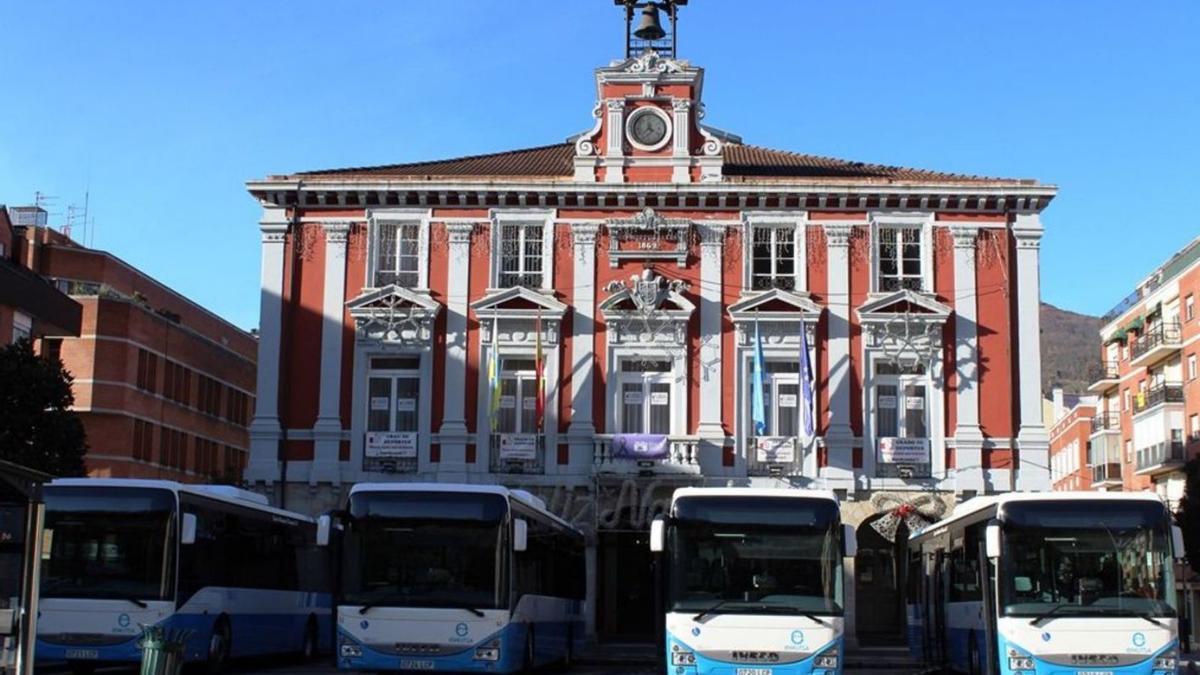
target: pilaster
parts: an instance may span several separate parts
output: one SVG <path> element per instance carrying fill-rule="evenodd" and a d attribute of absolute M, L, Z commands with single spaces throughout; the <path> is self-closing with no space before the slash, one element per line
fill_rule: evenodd
<path fill-rule="evenodd" d="M 445 224 L 449 243 L 448 266 L 449 270 L 446 311 L 446 349 L 444 387 L 444 417 L 439 433 L 441 452 L 441 470 L 461 473 L 466 470 L 466 446 L 470 440 L 465 419 L 468 293 L 471 237 L 475 224 L 456 222 Z"/>
<path fill-rule="evenodd" d="M 624 183 L 624 173 L 621 161 L 623 157 L 625 101 L 621 99 L 607 99 L 605 106 L 607 117 L 606 127 L 605 178 L 605 183 Z"/>
<path fill-rule="evenodd" d="M 854 227 L 849 224 L 824 224 L 827 252 L 827 265 L 828 309 L 826 350 L 829 366 L 828 384 L 830 415 L 828 429 L 825 435 L 828 463 L 825 472 L 826 485 L 832 489 L 853 487 L 853 446 L 854 436 L 850 421 L 850 389 L 852 385 L 850 367 L 850 284 L 850 240 Z"/>
<path fill-rule="evenodd" d="M 955 366 L 957 374 L 955 398 L 956 415 L 955 442 L 956 472 L 956 489 L 982 492 L 985 487 L 982 459 L 983 437 L 979 423 L 979 392 L 976 251 L 978 230 L 973 226 L 955 226 L 950 227 L 954 249 Z"/>
<path fill-rule="evenodd" d="M 342 349 L 347 243 L 351 225 L 349 221 L 330 221 L 323 223 L 326 238 L 322 329 L 321 333 L 320 374 L 318 417 L 313 428 L 314 442 L 314 456 L 309 481 L 313 485 L 321 482 L 340 483 L 340 449 L 343 433 L 343 427 L 340 415 Z"/>
<path fill-rule="evenodd" d="M 1040 283 L 1039 256 L 1043 227 L 1038 213 L 1021 213 L 1016 215 L 1012 230 L 1015 239 L 1017 287 L 1017 350 L 1020 423 L 1017 441 L 1019 469 L 1015 489 L 1023 491 L 1049 490 L 1049 440 L 1042 421 L 1040 330 Z"/>
<path fill-rule="evenodd" d="M 571 421 L 567 434 L 572 470 L 586 471 L 592 462 L 593 438 L 596 431 L 593 420 L 593 395 L 595 375 L 595 313 L 596 243 L 600 225 L 596 223 L 580 223 L 572 225 L 572 250 L 574 265 L 573 275 L 574 279 L 571 362 L 570 366 L 572 407 Z"/>
<path fill-rule="evenodd" d="M 678 99 L 673 101 L 672 109 L 673 113 L 673 156 L 675 160 L 672 175 L 672 183 L 687 183 L 691 181 L 690 170 L 690 154 L 689 141 L 691 112 L 693 105 L 692 101 L 688 99 Z"/>
<path fill-rule="evenodd" d="M 244 479 L 251 482 L 273 482 L 278 476 L 279 441 L 281 434 L 278 397 L 282 319 L 282 297 L 284 266 L 284 247 L 291 219 L 285 207 L 266 206 L 260 224 L 262 239 L 261 263 L 259 340 L 257 360 L 255 412 L 249 428 L 250 450 Z"/>
<path fill-rule="evenodd" d="M 722 347 L 722 301 L 723 247 L 725 243 L 725 227 L 721 225 L 712 225 L 696 223 L 700 236 L 701 258 L 701 280 L 699 292 L 700 309 L 700 402 L 698 434 L 707 442 L 717 444 L 719 448 L 724 447 L 725 433 L 722 423 L 722 384 L 721 367 L 723 354 Z"/>

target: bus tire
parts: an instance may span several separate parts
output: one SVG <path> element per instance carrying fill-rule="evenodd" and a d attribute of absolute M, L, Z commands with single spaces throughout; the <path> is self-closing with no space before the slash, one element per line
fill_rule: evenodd
<path fill-rule="evenodd" d="M 210 675 L 219 675 L 227 668 L 231 650 L 231 643 L 232 637 L 228 618 L 223 614 L 215 623 L 209 640 L 206 664 L 206 672 Z"/>
<path fill-rule="evenodd" d="M 316 621 L 315 617 L 310 615 L 306 623 L 305 629 L 302 640 L 301 651 L 301 657 L 306 661 L 311 661 L 319 655 L 318 635 Z"/>

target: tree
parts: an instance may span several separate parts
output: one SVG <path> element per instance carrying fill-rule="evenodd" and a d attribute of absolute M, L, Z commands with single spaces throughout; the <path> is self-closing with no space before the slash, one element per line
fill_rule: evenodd
<path fill-rule="evenodd" d="M 1184 494 L 1180 501 L 1176 515 L 1176 520 L 1183 533 L 1186 557 L 1193 571 L 1200 572 L 1200 458 L 1193 458 L 1184 467 L 1186 478 Z"/>
<path fill-rule="evenodd" d="M 57 476 L 83 476 L 85 468 L 83 458 L 87 449 L 83 423 L 70 408 L 74 401 L 72 386 L 73 379 L 58 359 L 50 360 L 36 356 L 28 339 L 23 339 L 0 349 L 0 458 Z"/>

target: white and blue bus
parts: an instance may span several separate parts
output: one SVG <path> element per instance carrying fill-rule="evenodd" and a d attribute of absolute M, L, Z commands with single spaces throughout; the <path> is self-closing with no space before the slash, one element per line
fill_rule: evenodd
<path fill-rule="evenodd" d="M 75 672 L 89 672 L 99 665 L 139 662 L 140 625 L 193 631 L 184 655 L 188 662 L 207 662 L 209 672 L 221 671 L 230 658 L 292 652 L 309 656 L 332 645 L 332 613 L 328 574 L 328 552 L 316 546 L 316 523 L 307 517 L 270 507 L 263 496 L 226 486 L 187 485 L 166 481 L 123 479 L 59 479 L 44 487 L 46 510 L 42 552 L 41 599 L 36 656 L 39 663 L 66 662 Z"/>
<path fill-rule="evenodd" d="M 685 674 L 744 675 L 839 674 L 844 663 L 844 618 L 843 557 L 855 555 L 854 530 L 841 525 L 838 502 L 833 492 L 785 489 L 721 488 L 681 488 L 674 492 L 669 517 L 653 521 L 650 542 L 652 550 L 663 553 L 662 564 L 665 595 L 665 656 L 667 672 Z"/>
<path fill-rule="evenodd" d="M 319 539 L 340 549 L 337 592 L 338 666 L 348 670 L 407 670 L 512 673 L 555 662 L 568 663 L 576 643 L 584 638 L 582 608 L 585 591 L 584 538 L 580 532 L 547 510 L 542 501 L 525 492 L 497 486 L 410 483 L 356 484 L 345 510 L 320 519 Z"/>
<path fill-rule="evenodd" d="M 1052 673 L 1087 675 L 1174 675 L 1177 665 L 1178 649 L 1173 558 L 1182 555 L 1182 537 L 1163 501 L 1149 493 L 1057 492 L 980 497 L 958 505 L 952 516 L 911 535 L 908 546 L 906 600 L 910 651 L 927 665 L 975 675 L 1034 675 Z"/>

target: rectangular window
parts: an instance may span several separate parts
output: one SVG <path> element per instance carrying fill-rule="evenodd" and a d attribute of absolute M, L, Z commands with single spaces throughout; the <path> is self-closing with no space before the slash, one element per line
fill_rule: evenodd
<path fill-rule="evenodd" d="M 406 288 L 417 288 L 420 283 L 419 273 L 420 257 L 420 224 L 413 223 L 376 222 L 375 226 L 376 230 L 376 240 L 374 286 L 378 288 L 394 285 Z"/>
<path fill-rule="evenodd" d="M 12 342 L 16 342 L 20 340 L 28 340 L 32 338 L 33 323 L 32 317 L 20 311 L 15 311 L 13 317 L 13 325 Z"/>
<path fill-rule="evenodd" d="M 249 418 L 250 402 L 250 397 L 245 393 L 241 391 L 230 387 L 226 387 L 227 392 L 225 398 L 225 419 L 234 424 L 245 427 Z"/>
<path fill-rule="evenodd" d="M 1200 440 L 1200 415 L 1196 414 L 1192 414 L 1189 418 L 1189 440 L 1193 441 Z"/>
<path fill-rule="evenodd" d="M 628 359 L 622 361 L 619 394 L 621 398 L 618 409 L 621 413 L 620 428 L 622 433 L 670 434 L 672 430 L 672 375 L 669 361 L 662 360 L 650 361 Z"/>
<path fill-rule="evenodd" d="M 223 385 L 217 381 L 203 374 L 197 374 L 197 409 L 204 413 L 215 417 L 219 415 L 221 409 L 220 405 Z"/>
<path fill-rule="evenodd" d="M 543 225 L 506 224 L 500 226 L 499 253 L 498 257 L 500 268 L 498 279 L 499 287 L 504 288 L 516 287 L 541 288 L 543 284 Z"/>
<path fill-rule="evenodd" d="M 153 393 L 156 391 L 157 377 L 157 364 L 158 356 L 144 349 L 139 349 L 138 355 L 137 382 L 137 388 Z"/>
<path fill-rule="evenodd" d="M 798 370 L 799 366 L 798 361 L 765 361 L 764 368 L 763 394 L 766 429 L 763 435 L 771 437 L 793 437 L 799 434 L 799 415 L 801 408 Z M 747 403 L 749 407 L 748 419 L 752 416 L 753 400 L 751 396 Z"/>
<path fill-rule="evenodd" d="M 1185 321 L 1191 321 L 1194 317 L 1194 296 L 1190 293 L 1185 300 Z"/>
<path fill-rule="evenodd" d="M 1131 395 L 1129 389 L 1125 388 L 1122 393 L 1122 411 L 1128 411 L 1130 407 L 1131 401 Z"/>
<path fill-rule="evenodd" d="M 153 462 L 153 443 L 154 425 L 147 421 L 136 419 L 134 421 L 132 448 L 132 452 L 134 460 L 149 462 Z"/>
<path fill-rule="evenodd" d="M 1127 464 L 1132 464 L 1133 461 L 1132 456 L 1132 450 L 1131 441 L 1127 439 L 1124 442 L 1124 462 Z"/>
<path fill-rule="evenodd" d="M 166 360 L 165 364 L 163 394 L 168 398 L 184 405 L 188 405 L 190 401 L 191 370 L 185 366 L 174 361 Z"/>
<path fill-rule="evenodd" d="M 752 260 L 751 277 L 752 288 L 756 290 L 765 290 L 776 288 L 796 290 L 796 262 L 797 248 L 796 244 L 797 228 L 793 226 L 757 226 L 753 228 Z"/>
<path fill-rule="evenodd" d="M 501 391 L 496 430 L 500 433 L 537 433 L 536 422 L 536 365 L 534 359 L 524 358 L 502 358 L 500 381 Z"/>
<path fill-rule="evenodd" d="M 920 291 L 924 290 L 923 273 L 922 231 L 920 227 L 907 226 L 903 227 L 890 226 L 877 228 L 876 257 L 877 263 L 878 291 L 887 292 L 905 289 Z"/>
<path fill-rule="evenodd" d="M 1188 356 L 1188 380 L 1194 380 L 1197 376 L 1197 355 L 1193 353 Z"/>

